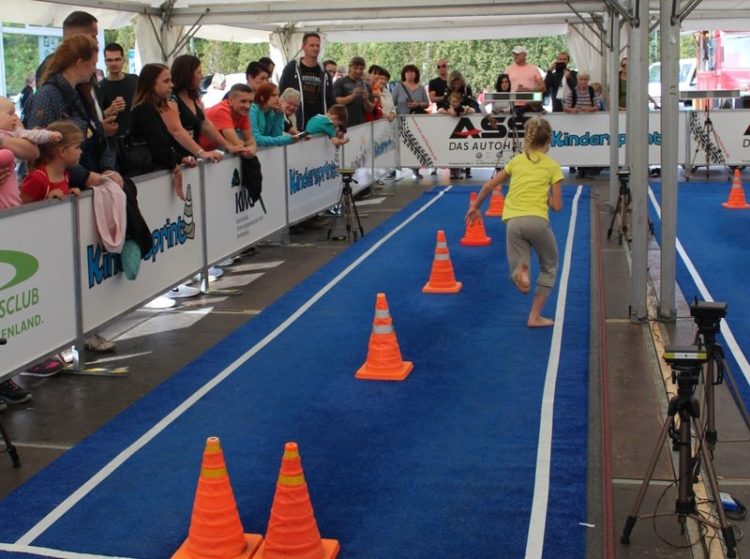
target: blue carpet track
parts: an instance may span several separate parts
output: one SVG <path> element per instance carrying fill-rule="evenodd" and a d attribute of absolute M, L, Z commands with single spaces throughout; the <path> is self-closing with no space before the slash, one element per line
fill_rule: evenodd
<path fill-rule="evenodd" d="M 520 295 L 508 280 L 503 222 L 485 219 L 492 247 L 460 247 L 469 189 L 428 192 L 204 354 L 0 502 L 0 543 L 12 544 L 122 452 L 121 464 L 37 535 L 20 541 L 34 546 L 102 555 L 147 558 L 169 557 L 186 536 L 205 437 L 220 436 L 245 531 L 265 533 L 284 442 L 297 440 L 321 535 L 341 540 L 342 558 L 524 557 L 534 485 L 542 395 L 553 329 L 529 329 L 524 325 L 531 298 Z M 588 192 L 579 201 L 555 398 L 549 496 L 543 557 L 582 557 L 585 551 L 586 498 L 590 248 Z M 386 292 L 403 357 L 415 363 L 414 372 L 402 383 L 358 381 L 352 376 L 365 360 L 376 292 Z M 456 274 L 465 287 L 458 295 L 425 295 L 420 292 L 429 275 L 437 228 L 445 229 Z M 563 212 L 551 215 L 562 263 L 574 191 L 565 188 Z M 191 406 L 176 408 L 219 375 L 221 379 Z M 545 310 L 553 316 L 558 295 L 559 281 Z M 128 448 L 145 435 L 147 441 L 132 453 Z M 165 427 L 154 428 L 171 412 L 174 417 Z"/>
<path fill-rule="evenodd" d="M 746 240 L 750 226 L 750 210 L 731 210 L 723 207 L 722 203 L 727 201 L 730 189 L 729 182 L 691 182 L 679 183 L 678 200 L 677 236 L 714 301 L 728 302 L 728 310 L 726 319 L 739 347 L 746 356 L 750 346 L 750 299 L 744 274 L 750 261 L 750 243 Z M 684 261 L 678 254 L 676 274 L 678 283 L 687 301 L 692 302 L 696 297 L 700 301 L 705 300 Z M 734 378 L 745 406 L 750 407 L 750 386 L 723 335 L 717 340 L 723 345 Z M 656 238 L 660 238 L 661 224 L 653 205 L 649 204 L 650 215 L 655 224 Z M 661 183 L 651 184 L 657 201 L 660 201 Z"/>

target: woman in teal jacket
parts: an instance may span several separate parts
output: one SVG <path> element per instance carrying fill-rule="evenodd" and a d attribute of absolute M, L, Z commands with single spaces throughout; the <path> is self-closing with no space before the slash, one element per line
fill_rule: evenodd
<path fill-rule="evenodd" d="M 256 90 L 253 103 L 250 110 L 250 117 L 253 135 L 258 146 L 281 146 L 293 143 L 297 138 L 284 134 L 284 116 L 281 110 L 278 87 L 271 83 L 263 83 Z"/>

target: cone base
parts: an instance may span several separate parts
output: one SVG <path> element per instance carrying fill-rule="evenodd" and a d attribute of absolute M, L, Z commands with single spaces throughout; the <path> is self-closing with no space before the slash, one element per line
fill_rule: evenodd
<path fill-rule="evenodd" d="M 323 546 L 324 550 L 324 554 L 320 559 L 334 559 L 337 557 L 340 550 L 340 545 L 338 540 L 328 539 L 321 539 Z M 265 543 L 264 541 L 252 559 L 263 559 Z"/>
<path fill-rule="evenodd" d="M 257 552 L 264 540 L 262 535 L 258 534 L 243 534 L 247 544 L 244 552 L 231 559 L 250 559 Z M 174 559 L 192 559 L 194 556 L 187 551 L 187 545 L 188 541 L 187 538 L 171 558 Z"/>
<path fill-rule="evenodd" d="M 450 287 L 445 287 L 443 288 L 431 286 L 429 282 L 423 287 L 422 292 L 425 293 L 442 293 L 446 294 L 455 293 L 459 292 L 462 288 L 462 282 L 455 282 L 454 286 Z"/>
<path fill-rule="evenodd" d="M 401 366 L 395 369 L 391 369 L 387 370 L 371 368 L 365 364 L 355 373 L 355 378 L 366 380 L 402 381 L 408 376 L 413 369 L 413 363 L 411 362 L 404 361 Z"/>
<path fill-rule="evenodd" d="M 489 246 L 491 243 L 491 238 L 487 237 L 484 239 L 469 239 L 465 237 L 460 240 L 460 245 L 465 246 Z"/>
<path fill-rule="evenodd" d="M 722 203 L 723 208 L 732 209 L 750 209 L 750 204 L 740 204 L 738 205 L 727 202 Z"/>

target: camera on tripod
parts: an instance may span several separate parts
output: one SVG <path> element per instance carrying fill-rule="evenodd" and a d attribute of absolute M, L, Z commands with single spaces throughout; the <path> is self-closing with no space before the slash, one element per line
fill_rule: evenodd
<path fill-rule="evenodd" d="M 338 172 L 341 177 L 342 181 L 348 186 L 352 182 L 357 182 L 353 177 L 355 170 L 351 168 L 338 168 Z"/>
<path fill-rule="evenodd" d="M 672 370 L 672 382 L 678 384 L 679 390 L 689 389 L 691 394 L 699 382 L 703 364 L 707 362 L 708 358 L 707 351 L 696 346 L 665 346 L 663 358 L 670 366 Z"/>
<path fill-rule="evenodd" d="M 629 188 L 629 182 L 631 174 L 630 170 L 620 170 L 616 172 L 620 184 L 620 188 L 621 192 L 626 192 Z"/>
<path fill-rule="evenodd" d="M 690 313 L 701 332 L 709 331 L 710 332 L 719 332 L 721 319 L 727 316 L 728 303 L 722 302 L 716 302 L 696 301 L 690 305 Z"/>

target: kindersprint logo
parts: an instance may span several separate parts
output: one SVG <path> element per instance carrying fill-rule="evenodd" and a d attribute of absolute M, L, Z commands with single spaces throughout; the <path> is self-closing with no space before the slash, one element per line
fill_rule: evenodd
<path fill-rule="evenodd" d="M 4 290 L 17 285 L 31 278 L 39 270 L 39 263 L 37 259 L 30 254 L 18 251 L 6 250 L 0 250 L 0 273 L 1 275 L 3 265 L 9 265 L 14 271 L 12 276 L 4 284 L 0 285 L 0 291 Z M 3 281 L 3 276 L 0 275 L 0 281 Z"/>

